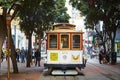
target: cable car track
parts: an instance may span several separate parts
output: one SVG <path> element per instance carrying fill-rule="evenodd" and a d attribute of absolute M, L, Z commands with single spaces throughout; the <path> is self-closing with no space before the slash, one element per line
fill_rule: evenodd
<path fill-rule="evenodd" d="M 103 67 L 101 67 L 101 65 L 104 66 L 103 64 L 89 63 L 88 61 L 87 66 L 87 67 L 81 71 L 83 74 L 84 74 L 86 75 L 81 75 L 71 76 L 65 76 L 67 75 L 63 76 L 65 75 L 61 76 L 49 75 L 46 76 L 42 75 L 41 76 L 39 80 L 89 80 L 87 79 L 92 80 L 120 80 L 120 75 L 119 77 L 120 74 L 113 71 L 109 69 L 107 69 Z"/>

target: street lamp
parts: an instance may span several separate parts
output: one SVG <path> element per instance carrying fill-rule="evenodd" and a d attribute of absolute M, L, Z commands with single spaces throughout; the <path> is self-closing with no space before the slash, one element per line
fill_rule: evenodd
<path fill-rule="evenodd" d="M 7 36 L 8 34 L 8 45 L 7 49 L 8 53 L 8 80 L 10 80 L 10 32 L 11 20 L 11 15 L 7 14 L 6 15 L 6 21 L 8 32 Z"/>

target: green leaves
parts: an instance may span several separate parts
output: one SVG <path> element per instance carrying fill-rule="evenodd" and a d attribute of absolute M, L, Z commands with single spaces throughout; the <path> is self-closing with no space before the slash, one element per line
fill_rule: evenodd
<path fill-rule="evenodd" d="M 97 22 L 101 20 L 103 21 L 107 21 L 105 22 L 107 23 L 104 22 L 104 24 L 106 24 L 111 25 L 112 24 L 108 22 L 112 20 L 111 19 L 114 15 L 114 19 L 115 17 L 114 13 L 119 13 L 120 9 L 120 1 L 118 0 L 77 0 L 73 1 L 75 0 L 70 0 L 70 1 L 73 6 L 74 7 L 78 9 L 79 11 L 80 9 L 81 14 L 85 16 L 86 16 L 86 21 L 89 21 L 87 23 L 96 25 Z M 118 15 L 120 14 L 115 14 Z"/>
<path fill-rule="evenodd" d="M 56 17 L 55 21 L 54 19 L 55 23 L 65 22 L 69 22 L 69 20 L 70 16 L 66 13 L 67 9 L 65 6 L 65 0 L 57 0 L 55 6 L 55 13 Z"/>
<path fill-rule="evenodd" d="M 35 30 L 35 32 L 39 34 L 41 32 L 47 30 L 45 29 L 50 29 L 53 24 L 57 17 L 58 19 L 58 17 L 60 18 L 56 21 L 59 22 L 68 22 L 69 18 L 70 18 L 68 14 L 66 13 L 67 9 L 65 6 L 65 0 L 27 0 L 23 1 L 19 11 L 19 14 L 21 21 L 20 20 L 21 29 L 25 31 L 25 32 L 28 31 Z"/>
<path fill-rule="evenodd" d="M 79 11 L 80 9 L 81 14 L 85 16 L 85 22 L 86 28 L 91 28 L 96 30 L 96 33 L 97 31 L 99 35 L 102 35 L 100 36 L 99 37 L 103 36 L 101 37 L 104 37 L 102 40 L 105 46 L 105 41 L 106 43 L 108 36 L 111 41 L 111 45 L 110 48 L 113 49 L 114 49 L 114 42 L 116 34 L 116 31 L 120 24 L 120 1 L 118 0 L 70 0 L 70 1 L 73 6 L 74 7 L 78 9 Z M 102 34 L 98 32 L 96 26 L 97 28 L 97 24 L 101 24 L 98 22 L 102 21 L 103 22 L 102 29 L 103 29 Z M 98 27 L 100 27 L 99 25 Z"/>
<path fill-rule="evenodd" d="M 5 8 L 9 8 L 14 1 L 15 0 L 0 0 L 0 6 L 1 6 Z"/>

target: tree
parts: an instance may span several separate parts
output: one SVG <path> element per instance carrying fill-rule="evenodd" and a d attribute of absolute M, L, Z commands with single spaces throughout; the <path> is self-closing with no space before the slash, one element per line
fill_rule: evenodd
<path fill-rule="evenodd" d="M 30 67 L 31 60 L 32 50 L 32 37 L 31 37 L 34 30 L 34 29 L 36 22 L 36 17 L 38 16 L 36 16 L 38 5 L 39 7 L 40 1 L 38 0 L 33 1 L 35 0 L 27 0 L 23 1 L 23 3 L 20 8 L 18 15 L 20 18 L 20 28 L 25 34 L 28 40 L 28 44 L 27 57 L 26 55 L 27 61 L 27 65 L 25 66 Z"/>
<path fill-rule="evenodd" d="M 56 16 L 55 23 L 59 23 L 63 22 L 63 23 L 67 22 L 68 23 L 70 18 L 69 14 L 66 13 L 67 9 L 65 6 L 65 1 L 67 0 L 57 0 L 56 3 L 55 9 L 57 12 L 56 11 Z"/>
<path fill-rule="evenodd" d="M 50 29 L 54 22 L 56 18 L 57 17 L 64 13 L 64 16 L 66 16 L 66 19 L 64 18 L 63 17 L 64 21 L 68 21 L 68 13 L 67 15 L 65 11 L 68 9 L 64 8 L 65 5 L 63 5 L 66 4 L 64 2 L 65 2 L 65 0 L 58 0 L 60 1 L 50 0 L 52 1 L 46 0 L 40 0 L 42 1 L 38 0 L 34 1 L 35 0 L 25 0 L 20 9 L 20 11 L 18 15 L 20 18 L 20 22 L 21 30 L 24 31 L 27 36 L 29 44 L 27 45 L 29 45 L 28 49 L 27 62 L 27 67 L 31 67 L 30 66 L 31 59 L 30 58 L 32 53 L 30 52 L 32 51 L 31 44 L 31 37 L 33 32 L 37 33 L 38 37 L 39 35 L 39 40 L 41 40 L 42 35 L 43 31 L 47 30 L 45 29 Z M 60 3 L 63 2 L 65 4 L 63 4 L 58 4 Z M 40 46 L 39 44 L 39 47 L 41 50 Z M 61 21 L 63 21 L 62 18 Z"/>
<path fill-rule="evenodd" d="M 2 10 L 2 14 L 0 16 L 0 29 L 1 27 L 0 32 L 0 53 L 1 53 L 3 42 L 5 38 L 7 35 L 7 29 L 6 20 L 6 16 L 7 14 L 11 15 L 12 18 L 11 17 L 11 21 L 12 21 L 17 13 L 19 6 L 17 3 L 19 1 L 13 0 L 0 0 L 0 7 Z M 16 73 L 18 73 L 18 69 L 16 60 L 15 55 L 15 47 L 13 43 L 12 38 L 11 39 L 11 46 L 10 44 L 11 48 L 11 56 L 13 68 L 13 72 Z M 13 10 L 15 11 L 11 14 L 11 11 Z"/>
<path fill-rule="evenodd" d="M 37 33 L 39 33 L 38 36 L 39 34 L 40 36 L 40 32 L 41 34 L 43 29 L 42 28 L 43 24 L 46 25 L 50 23 L 50 21 L 53 21 L 50 19 L 54 18 L 53 19 L 55 18 L 53 17 L 52 16 L 52 15 L 49 16 L 51 9 L 54 5 L 54 3 L 52 0 L 51 2 L 47 0 L 40 0 L 42 1 L 38 0 L 34 1 L 35 0 L 27 0 L 23 2 L 25 3 L 22 5 L 18 16 L 20 17 L 20 22 L 21 30 L 24 31 L 27 37 L 29 43 L 28 44 L 27 60 L 27 67 L 30 67 L 31 60 L 32 48 L 31 44 L 32 40 L 31 38 L 33 31 Z M 48 16 L 52 18 L 46 18 L 48 17 Z M 50 3 L 52 4 L 49 4 Z"/>
<path fill-rule="evenodd" d="M 92 28 L 94 29 L 96 24 L 100 21 L 103 21 L 103 32 L 104 36 L 99 33 L 98 33 L 102 39 L 103 39 L 108 36 L 109 40 L 110 38 L 111 43 L 111 47 L 110 47 L 112 52 L 114 52 L 114 44 L 116 33 L 117 28 L 119 27 L 120 21 L 120 4 L 119 0 L 108 0 L 110 1 L 106 0 L 79 0 L 73 1 L 75 0 L 70 0 L 71 4 L 79 10 L 80 10 L 82 15 L 86 16 L 85 21 L 86 21 L 86 25 L 87 27 Z M 104 41 L 106 41 L 105 39 Z"/>

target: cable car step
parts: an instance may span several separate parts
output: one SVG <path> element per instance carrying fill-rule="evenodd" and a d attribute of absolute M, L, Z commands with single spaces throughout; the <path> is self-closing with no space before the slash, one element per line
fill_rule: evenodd
<path fill-rule="evenodd" d="M 52 73 L 52 75 L 77 75 L 79 73 L 75 70 L 53 70 Z"/>

